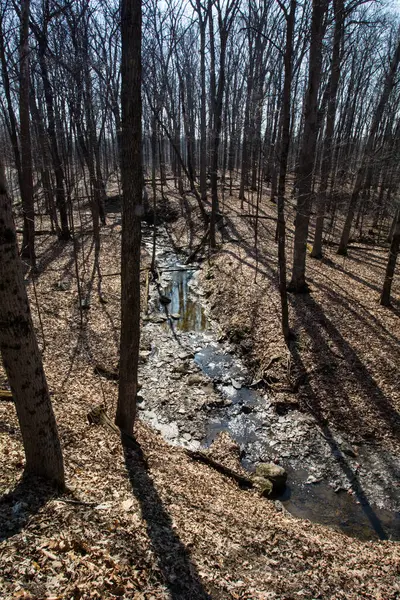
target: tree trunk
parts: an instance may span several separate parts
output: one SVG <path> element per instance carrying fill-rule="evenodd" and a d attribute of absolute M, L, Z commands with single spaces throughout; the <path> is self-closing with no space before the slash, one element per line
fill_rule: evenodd
<path fill-rule="evenodd" d="M 296 176 L 298 192 L 292 277 L 289 290 L 296 292 L 302 292 L 308 289 L 305 280 L 307 240 L 311 207 L 312 181 L 318 131 L 317 127 L 318 107 L 318 92 L 320 84 L 322 64 L 322 43 L 325 29 L 324 22 L 329 0 L 313 0 L 313 9 L 312 14 L 308 85 L 305 101 L 303 137 L 299 160 L 299 164 Z"/>
<path fill-rule="evenodd" d="M 21 157 L 21 195 L 23 211 L 23 236 L 22 249 L 21 253 L 23 257 L 29 260 L 32 267 L 36 267 L 35 248 L 35 224 L 33 190 L 32 156 L 30 128 L 29 95 L 30 91 L 29 44 L 29 28 L 30 0 L 25 0 L 21 3 L 20 44 L 20 62 L 19 95 L 20 133 Z"/>
<path fill-rule="evenodd" d="M 115 423 L 126 433 L 132 433 L 136 411 L 137 378 L 140 335 L 140 253 L 143 179 L 142 164 L 142 149 L 141 42 L 142 19 L 141 0 L 121 0 L 121 30 L 122 48 L 121 71 L 121 98 L 122 120 L 121 143 L 121 173 L 123 196 L 121 267 L 121 330 L 120 353 L 120 374 L 118 404 Z"/>
<path fill-rule="evenodd" d="M 380 300 L 380 304 L 384 306 L 390 306 L 390 302 L 391 288 L 396 265 L 397 258 L 400 246 L 400 210 L 398 210 L 396 223 L 390 247 L 388 260 L 382 292 Z"/>
<path fill-rule="evenodd" d="M 207 199 L 207 154 L 206 107 L 206 61 L 205 57 L 206 47 L 206 30 L 207 14 L 205 14 L 204 18 L 201 17 L 202 9 L 200 0 L 197 0 L 197 10 L 199 18 L 200 46 L 200 68 L 201 90 L 200 124 L 200 192 L 201 200 L 204 201 Z"/>
<path fill-rule="evenodd" d="M 327 117 L 321 171 L 321 179 L 319 189 L 319 197 L 313 247 L 311 256 L 315 258 L 322 258 L 322 241 L 329 175 L 332 162 L 334 129 L 336 113 L 337 96 L 340 74 L 341 49 L 344 30 L 344 0 L 334 0 L 333 4 L 335 17 L 335 25 L 330 78 L 328 90 L 328 94 Z"/>
<path fill-rule="evenodd" d="M 33 326 L 21 263 L 18 254 L 11 202 L 7 193 L 3 163 L 0 160 L 0 346 L 2 359 L 14 399 L 22 436 L 26 459 L 26 474 L 41 476 L 53 481 L 61 487 L 65 486 L 62 454 L 58 434 L 40 354 Z"/>
<path fill-rule="evenodd" d="M 338 254 L 347 255 L 347 248 L 351 230 L 352 223 L 355 215 L 357 203 L 369 165 L 375 141 L 375 137 L 391 92 L 396 82 L 396 75 L 400 59 L 400 38 L 398 44 L 385 79 L 383 90 L 372 121 L 361 164 L 357 172 L 356 178 L 349 204 L 348 211 L 338 250 Z"/>
<path fill-rule="evenodd" d="M 277 201 L 278 207 L 278 223 L 277 227 L 278 239 L 279 286 L 281 302 L 281 315 L 282 331 L 286 342 L 288 342 L 290 334 L 289 328 L 287 294 L 286 285 L 286 254 L 285 243 L 286 233 L 284 209 L 285 201 L 285 190 L 290 139 L 291 90 L 292 68 L 293 41 L 296 6 L 296 0 L 291 0 L 290 5 L 290 14 L 285 9 L 286 25 L 286 43 L 284 59 L 284 82 L 282 102 L 280 150 L 279 163 L 278 197 Z"/>
<path fill-rule="evenodd" d="M 58 146 L 54 108 L 54 99 L 48 73 L 46 61 L 47 37 L 45 34 L 37 33 L 39 61 L 43 83 L 47 111 L 48 123 L 48 132 L 54 172 L 56 181 L 56 202 L 60 217 L 60 239 L 67 240 L 71 238 L 68 223 L 67 208 L 64 184 L 64 172 L 61 160 Z"/>

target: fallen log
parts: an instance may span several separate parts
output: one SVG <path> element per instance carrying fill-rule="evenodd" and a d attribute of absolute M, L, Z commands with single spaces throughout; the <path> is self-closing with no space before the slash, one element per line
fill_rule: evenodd
<path fill-rule="evenodd" d="M 233 479 L 238 483 L 240 487 L 245 488 L 253 488 L 254 484 L 253 480 L 248 477 L 242 475 L 220 463 L 215 460 L 205 453 L 200 451 L 194 451 L 189 449 L 185 449 L 185 453 L 192 459 L 203 463 L 211 467 L 219 472 L 224 475 Z"/>

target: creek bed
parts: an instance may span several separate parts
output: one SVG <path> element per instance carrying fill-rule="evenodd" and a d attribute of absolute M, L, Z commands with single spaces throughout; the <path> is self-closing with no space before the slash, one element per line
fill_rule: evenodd
<path fill-rule="evenodd" d="M 286 490 L 277 500 L 277 507 L 299 517 L 327 525 L 361 539 L 383 539 L 400 540 L 400 504 L 399 497 L 400 459 L 371 446 L 354 448 L 342 434 L 332 429 L 322 432 L 312 416 L 293 409 L 284 415 L 278 415 L 266 392 L 251 388 L 248 371 L 228 343 L 218 342 L 207 314 L 207 308 L 198 283 L 198 269 L 184 265 L 174 251 L 166 231 L 161 227 L 157 237 L 156 258 L 162 277 L 153 287 L 149 304 L 149 319 L 145 327 L 153 338 L 147 373 L 149 388 L 158 380 L 166 398 L 159 400 L 158 395 L 144 394 L 146 406 L 142 413 L 143 418 L 156 427 L 169 442 L 190 447 L 209 446 L 220 432 L 227 432 L 240 446 L 243 466 L 251 471 L 259 461 L 276 461 L 287 469 L 289 477 Z M 177 358 L 189 365 L 187 374 L 175 372 Z M 209 382 L 199 380 L 198 386 L 192 384 L 196 368 Z M 160 293 L 171 300 L 167 305 L 160 302 Z M 143 237 L 150 250 L 151 235 Z M 204 397 L 204 403 L 194 407 L 195 402 Z"/>

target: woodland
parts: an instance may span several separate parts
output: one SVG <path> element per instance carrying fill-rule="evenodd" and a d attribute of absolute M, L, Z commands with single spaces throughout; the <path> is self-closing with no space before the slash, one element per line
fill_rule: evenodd
<path fill-rule="evenodd" d="M 0 0 L 0 598 L 38 599 L 232 600 L 351 599 L 396 600 L 400 595 L 400 278 L 398 259 L 400 241 L 400 7 L 389 0 Z"/>

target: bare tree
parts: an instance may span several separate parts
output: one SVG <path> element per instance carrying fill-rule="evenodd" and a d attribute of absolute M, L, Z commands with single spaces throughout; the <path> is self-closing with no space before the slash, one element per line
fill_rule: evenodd
<path fill-rule="evenodd" d="M 64 474 L 62 454 L 40 352 L 34 331 L 21 263 L 18 254 L 16 235 L 12 214 L 11 202 L 7 190 L 3 163 L 0 158 L 0 348 L 3 363 L 13 395 L 22 435 L 26 459 L 26 474 L 42 476 L 53 481 L 60 486 L 64 486 Z"/>
<path fill-rule="evenodd" d="M 390 247 L 384 282 L 380 300 L 380 304 L 384 306 L 390 306 L 391 287 L 395 271 L 396 263 L 400 247 L 400 210 L 398 210 L 396 215 L 395 224 Z"/>
<path fill-rule="evenodd" d="M 396 76 L 400 60 L 400 37 L 399 37 L 396 48 L 384 80 L 383 89 L 373 117 L 364 150 L 362 160 L 357 172 L 352 193 L 350 200 L 346 219 L 341 238 L 338 253 L 343 255 L 347 254 L 347 247 L 350 236 L 351 228 L 355 213 L 357 204 L 371 160 L 379 125 L 381 124 L 382 117 L 391 92 L 396 82 Z"/>
<path fill-rule="evenodd" d="M 282 100 L 281 127 L 278 191 L 278 222 L 277 226 L 278 242 L 279 284 L 281 303 L 281 313 L 282 331 L 286 342 L 288 342 L 290 334 L 289 326 L 286 281 L 286 271 L 285 218 L 284 211 L 287 168 L 290 140 L 291 87 L 292 75 L 293 47 L 294 28 L 295 24 L 296 0 L 290 0 L 290 6 L 289 13 L 285 6 L 280 1 L 279 3 L 284 13 L 286 22 L 286 41 L 284 57 L 284 82 Z"/>
<path fill-rule="evenodd" d="M 30 0 L 24 0 L 21 2 L 20 49 L 19 105 L 20 113 L 20 133 L 21 155 L 21 192 L 23 212 L 23 232 L 22 255 L 30 261 L 32 267 L 36 267 L 35 248 L 35 224 L 33 190 L 32 158 L 30 124 L 29 98 L 30 92 L 30 65 L 29 32 Z"/>
<path fill-rule="evenodd" d="M 292 276 L 290 284 L 290 290 L 296 292 L 306 291 L 307 287 L 305 277 L 307 240 L 311 207 L 312 187 L 312 182 L 318 131 L 317 125 L 318 109 L 318 93 L 320 85 L 322 62 L 322 43 L 326 25 L 325 21 L 329 0 L 313 0 L 308 78 L 308 86 L 305 99 L 304 116 L 304 125 L 298 169 L 296 174 L 297 188 L 297 203 L 295 229 L 294 252 Z"/>
<path fill-rule="evenodd" d="M 140 253 L 141 231 L 143 173 L 142 168 L 142 142 L 141 53 L 142 11 L 141 0 L 121 0 L 121 30 L 122 42 L 121 77 L 121 108 L 122 112 L 121 127 L 121 173 L 123 196 L 122 245 L 121 252 L 121 324 L 119 393 L 116 417 L 116 424 L 125 432 L 132 433 L 136 410 L 137 377 L 140 336 Z"/>

